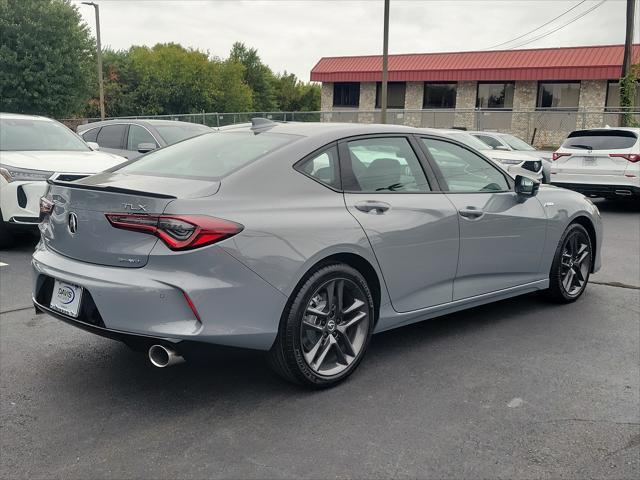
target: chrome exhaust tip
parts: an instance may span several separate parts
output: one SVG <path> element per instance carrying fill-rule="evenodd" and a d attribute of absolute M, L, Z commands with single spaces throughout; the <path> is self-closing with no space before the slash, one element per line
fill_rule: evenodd
<path fill-rule="evenodd" d="M 157 344 L 150 347 L 148 351 L 148 356 L 152 365 L 159 368 L 163 368 L 185 362 L 185 359 L 174 350 L 169 347 Z"/>

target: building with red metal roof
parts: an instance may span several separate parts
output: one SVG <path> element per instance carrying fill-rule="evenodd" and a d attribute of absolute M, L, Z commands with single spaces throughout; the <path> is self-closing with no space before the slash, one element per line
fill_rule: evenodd
<path fill-rule="evenodd" d="M 532 131 L 552 120 L 563 133 L 574 128 L 600 126 L 610 118 L 615 123 L 615 115 L 606 116 L 606 111 L 619 108 L 619 86 L 624 46 L 620 45 L 591 46 L 516 50 L 459 52 L 389 55 L 388 108 L 402 110 L 391 114 L 391 121 L 431 127 L 453 127 L 512 131 L 531 140 Z M 311 80 L 322 82 L 322 110 L 336 112 L 334 120 L 375 121 L 380 102 L 380 85 L 382 74 L 382 56 L 324 57 L 311 70 Z M 633 46 L 632 64 L 640 64 L 640 43 Z M 640 86 L 635 100 L 640 111 Z M 527 122 L 518 113 L 527 113 Z"/>

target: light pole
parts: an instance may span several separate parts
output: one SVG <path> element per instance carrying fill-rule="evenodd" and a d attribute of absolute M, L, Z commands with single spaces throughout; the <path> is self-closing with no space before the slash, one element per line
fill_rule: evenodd
<path fill-rule="evenodd" d="M 94 6 L 96 25 L 97 56 L 99 87 L 100 105 L 100 109 L 101 119 L 105 120 L 104 92 L 103 72 L 102 65 L 102 56 L 101 47 L 100 30 L 99 9 L 99 5 L 93 2 L 82 2 L 82 4 Z"/>
<path fill-rule="evenodd" d="M 387 117 L 387 97 L 388 75 L 388 47 L 389 25 L 389 8 L 390 0 L 384 0 L 384 16 L 383 39 L 382 77 L 381 92 L 381 123 L 386 125 Z"/>

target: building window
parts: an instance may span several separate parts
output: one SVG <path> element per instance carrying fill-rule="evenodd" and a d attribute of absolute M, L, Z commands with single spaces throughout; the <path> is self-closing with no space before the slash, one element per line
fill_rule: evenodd
<path fill-rule="evenodd" d="M 424 87 L 424 93 L 423 108 L 426 109 L 451 108 L 455 108 L 456 104 L 457 83 L 453 82 L 445 83 L 431 83 L 425 82 Z"/>
<path fill-rule="evenodd" d="M 388 82 L 387 95 L 387 108 L 392 108 L 403 109 L 405 105 L 406 82 Z M 378 82 L 376 92 L 376 102 L 375 104 L 376 108 L 381 108 L 381 82 Z"/>
<path fill-rule="evenodd" d="M 618 80 L 610 80 L 607 85 L 606 102 L 606 109 L 614 110 L 618 110 L 620 107 L 620 85 Z M 640 109 L 640 81 L 636 84 L 635 103 L 635 107 Z"/>
<path fill-rule="evenodd" d="M 512 109 L 515 85 L 515 82 L 503 82 L 499 83 L 483 82 L 479 82 L 477 92 L 476 107 L 482 109 Z"/>
<path fill-rule="evenodd" d="M 342 83 L 334 83 L 333 106 L 336 107 L 359 107 L 360 83 L 356 82 L 344 82 Z"/>
<path fill-rule="evenodd" d="M 580 82 L 576 81 L 574 82 L 539 82 L 537 101 L 536 107 L 544 109 L 577 109 L 579 105 L 580 89 Z"/>

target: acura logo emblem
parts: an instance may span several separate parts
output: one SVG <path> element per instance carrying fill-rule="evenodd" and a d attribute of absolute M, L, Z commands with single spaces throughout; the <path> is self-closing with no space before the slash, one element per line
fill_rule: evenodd
<path fill-rule="evenodd" d="M 72 212 L 69 214 L 68 221 L 68 226 L 69 232 L 74 235 L 77 231 L 78 225 L 78 219 L 76 214 Z"/>

